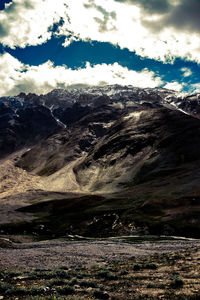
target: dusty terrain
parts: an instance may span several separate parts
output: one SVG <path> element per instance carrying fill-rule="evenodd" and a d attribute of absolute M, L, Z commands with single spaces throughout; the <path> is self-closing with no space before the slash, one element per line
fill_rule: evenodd
<path fill-rule="evenodd" d="M 19 152 L 9 156 L 9 157 L 0 161 L 0 223 L 4 223 L 15 222 L 23 220 L 28 221 L 34 218 L 31 214 L 24 214 L 15 211 L 17 208 L 25 206 L 29 204 L 29 200 L 25 197 L 17 196 L 29 190 L 36 190 L 41 188 L 41 184 L 39 179 L 37 176 L 33 176 L 22 169 L 14 167 L 14 158 L 23 153 Z"/>
<path fill-rule="evenodd" d="M 63 241 L 57 240 L 36 242 L 32 243 L 24 243 L 20 244 L 12 243 L 7 247 L 0 249 L 0 268 L 16 269 L 48 268 L 47 269 L 55 268 L 61 266 L 73 267 L 79 265 L 92 265 L 109 263 L 115 261 L 122 261 L 130 258 L 133 256 L 144 256 L 151 255 L 155 253 L 176 252 L 181 250 L 190 249 L 197 246 L 200 246 L 200 241 L 196 240 L 188 241 L 165 241 L 155 242 L 129 243 L 120 239 L 112 240 L 105 240 L 71 241 Z"/>
<path fill-rule="evenodd" d="M 63 192 L 66 197 L 68 191 L 69 193 L 69 197 L 73 197 L 73 193 L 80 194 L 81 192 L 77 183 L 76 183 L 72 169 L 73 165 L 72 164 L 68 165 L 51 176 L 47 177 L 42 177 L 35 175 L 15 166 L 15 162 L 23 153 L 27 151 L 27 147 L 23 150 L 16 152 L 4 159 L 0 159 L 0 224 L 13 222 L 30 221 L 36 218 L 34 215 L 29 213 L 22 213 L 16 210 L 19 208 L 27 206 L 41 200 L 49 200 L 56 197 L 58 199 L 63 197 Z"/>
<path fill-rule="evenodd" d="M 130 239 L 126 241 L 120 240 L 73 241 L 49 241 L 37 243 L 16 244 L 10 243 L 5 241 L 4 246 L 0 252 L 0 293 L 1 299 L 95 299 L 110 299 L 114 300 L 127 299 L 177 299 L 198 300 L 200 297 L 200 243 L 197 241 L 169 241 L 132 243 Z M 21 254 L 23 250 L 23 257 Z"/>

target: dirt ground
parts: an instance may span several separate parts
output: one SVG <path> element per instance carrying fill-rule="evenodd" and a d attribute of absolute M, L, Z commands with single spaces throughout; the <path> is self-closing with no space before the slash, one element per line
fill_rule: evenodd
<path fill-rule="evenodd" d="M 34 175 L 22 169 L 15 166 L 15 161 L 28 149 L 23 149 L 12 154 L 6 158 L 0 160 L 0 224 L 28 221 L 35 219 L 35 215 L 28 213 L 22 213 L 16 210 L 22 207 L 27 206 L 35 202 L 49 200 L 55 197 L 56 199 L 65 196 L 73 197 L 74 192 L 76 195 L 83 194 L 77 187 L 72 169 L 73 169 L 73 165 L 69 165 L 51 176 L 47 177 L 42 177 Z M 67 174 L 67 176 L 63 176 L 63 174 Z"/>
<path fill-rule="evenodd" d="M 200 246 L 200 241 L 195 240 L 191 241 L 168 241 L 150 242 L 130 243 L 119 239 L 108 240 L 110 239 L 100 240 L 71 241 L 54 240 L 50 241 L 33 242 L 17 244 L 8 242 L 4 248 L 0 248 L 0 269 L 15 269 L 50 268 L 54 268 L 62 266 L 73 267 L 71 266 L 84 265 L 90 266 L 92 265 L 109 263 L 129 259 L 132 257 L 147 256 L 157 253 L 176 252 L 181 250 L 192 249 L 193 247 Z"/>
<path fill-rule="evenodd" d="M 73 241 L 47 241 L 32 243 L 13 244 L 5 240 L 4 247 L 0 249 L 0 299 L 34 299 L 40 300 L 60 299 L 76 300 L 103 299 L 118 300 L 125 299 L 130 300 L 149 299 L 153 300 L 157 299 L 174 300 L 200 300 L 200 243 L 197 241 L 170 241 L 130 243 L 119 240 Z"/>
<path fill-rule="evenodd" d="M 103 299 L 165 299 L 196 300 L 200 299 L 200 240 L 189 239 L 150 241 L 134 242 L 124 238 L 96 239 L 81 240 L 71 237 L 71 240 L 62 239 L 33 242 L 32 237 L 24 236 L 3 236 L 4 232 L 0 232 L 0 299 L 77 299 Z M 14 167 L 14 160 L 11 156 L 10 160 L 0 161 L 0 223 L 24 221 L 32 220 L 34 216 L 28 213 L 21 213 L 15 209 L 34 203 L 41 197 L 42 201 L 52 198 L 55 192 L 56 199 L 63 197 L 62 193 L 53 190 L 50 194 L 46 193 L 51 182 L 42 182 L 41 179 L 28 173 L 21 169 Z"/>

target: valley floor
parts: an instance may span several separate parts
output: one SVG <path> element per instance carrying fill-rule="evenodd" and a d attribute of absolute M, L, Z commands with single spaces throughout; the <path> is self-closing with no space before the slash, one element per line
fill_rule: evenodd
<path fill-rule="evenodd" d="M 13 243 L 12 240 L 5 242 L 5 247 L 0 248 L 0 267 L 3 268 L 13 269 L 52 268 L 56 268 L 62 266 L 73 267 L 79 265 L 85 265 L 89 266 L 99 264 L 103 264 L 126 260 L 135 257 L 151 255 L 158 253 L 162 253 L 175 252 L 193 248 L 199 246 L 200 248 L 200 241 L 196 240 L 178 240 L 148 241 L 139 242 L 132 238 L 128 237 L 123 239 L 120 238 L 79 240 L 71 240 L 67 241 L 63 240 L 56 240 L 22 243 Z"/>
<path fill-rule="evenodd" d="M 124 239 L 73 240 L 69 241 L 60 240 L 44 241 L 40 242 L 16 243 L 6 240 L 1 239 L 0 258 L 0 299 L 37 299 L 129 299 L 127 300 L 136 299 L 200 299 L 200 242 L 197 240 L 177 240 L 149 241 L 137 242 L 128 238 Z"/>
<path fill-rule="evenodd" d="M 12 235 L 12 230 L 1 230 L 0 234 L 0 299 L 86 299 L 90 300 L 99 299 L 109 299 L 113 300 L 128 299 L 163 299 L 196 300 L 200 299 L 200 240 L 190 239 L 172 239 L 154 240 L 149 239 L 139 240 L 132 238 L 83 239 L 71 236 L 66 232 L 64 239 L 33 241 L 33 237 L 39 238 L 33 225 L 30 230 L 31 236 L 20 235 L 26 228 Z M 75 197 L 78 203 L 90 203 L 91 199 L 81 200 L 77 197 L 85 195 L 79 190 L 75 190 L 78 194 L 72 194 L 73 187 L 68 191 L 64 190 L 58 191 L 50 189 L 51 180 L 42 179 L 14 166 L 16 154 L 1 162 L 0 169 L 0 224 L 14 223 L 13 231 L 17 222 L 34 220 L 39 216 L 31 212 L 17 210 L 32 204 L 37 214 L 37 208 L 34 204 L 56 200 L 60 200 L 61 209 L 58 214 L 64 209 L 68 212 L 68 207 L 62 206 L 64 202 Z M 69 171 L 67 179 L 73 179 Z M 94 204 L 98 206 L 98 199 L 94 199 Z M 76 206 L 71 211 L 76 213 Z M 43 219 L 39 226 L 43 226 Z M 188 207 L 194 209 L 195 205 Z M 108 198 L 105 203 L 110 203 Z M 78 235 L 80 230 L 82 225 L 78 229 Z M 42 208 L 45 212 L 46 206 Z M 60 182 L 61 187 L 64 182 Z M 51 220 L 47 224 L 51 224 Z M 53 238 L 53 230 L 51 236 Z"/>

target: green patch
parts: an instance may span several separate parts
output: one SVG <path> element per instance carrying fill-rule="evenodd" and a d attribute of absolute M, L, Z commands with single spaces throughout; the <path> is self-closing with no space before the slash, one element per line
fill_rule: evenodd
<path fill-rule="evenodd" d="M 170 284 L 171 287 L 175 289 L 178 288 L 182 288 L 184 284 L 184 280 L 178 275 L 175 275 L 172 279 L 171 283 Z"/>
<path fill-rule="evenodd" d="M 60 287 L 56 289 L 59 294 L 64 295 L 70 295 L 75 293 L 75 292 L 74 288 L 68 285 L 62 287 Z"/>
<path fill-rule="evenodd" d="M 112 273 L 108 270 L 102 270 L 100 271 L 96 274 L 96 278 L 101 278 L 107 280 L 117 280 L 118 277 L 116 277 L 118 276 Z"/>

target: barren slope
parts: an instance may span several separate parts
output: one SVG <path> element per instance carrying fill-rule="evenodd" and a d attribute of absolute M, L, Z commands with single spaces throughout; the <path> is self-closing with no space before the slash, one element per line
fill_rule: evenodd
<path fill-rule="evenodd" d="M 34 232 L 38 225 L 45 225 L 45 231 L 36 233 L 50 236 L 70 234 L 81 234 L 91 236 L 108 236 L 113 234 L 134 233 L 141 232 L 175 234 L 199 237 L 200 224 L 199 220 L 200 200 L 199 180 L 200 176 L 200 160 L 198 150 L 200 146 L 200 123 L 198 118 L 194 118 L 195 113 L 190 100 L 184 108 L 191 116 L 176 108 L 181 100 L 175 97 L 175 93 L 160 89 L 147 89 L 143 90 L 129 87 L 110 87 L 89 89 L 85 91 L 75 90 L 71 92 L 54 91 L 44 96 L 20 96 L 29 108 L 44 105 L 49 119 L 49 112 L 54 122 L 66 122 L 63 126 L 53 134 L 39 141 L 23 153 L 4 160 L 1 164 L 1 194 L 2 214 L 7 215 L 7 221 L 16 221 L 14 209 L 27 206 L 16 213 L 21 219 L 32 218 L 32 214 L 38 218 L 34 223 L 17 225 L 16 232 L 22 232 L 27 225 L 30 233 Z M 5 225 L 3 229 L 7 232 L 12 232 L 13 226 Z M 27 107 L 23 105 L 21 109 L 25 115 Z M 195 99 L 195 110 L 198 103 Z"/>

